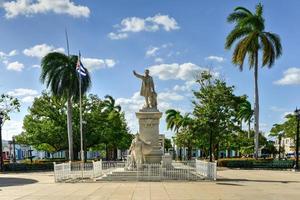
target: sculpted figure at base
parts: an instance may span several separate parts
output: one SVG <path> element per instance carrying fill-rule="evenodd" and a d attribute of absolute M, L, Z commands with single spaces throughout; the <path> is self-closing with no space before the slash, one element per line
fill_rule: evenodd
<path fill-rule="evenodd" d="M 142 84 L 141 88 L 140 93 L 141 96 L 145 97 L 145 104 L 144 108 L 153 108 L 157 109 L 157 95 L 155 91 L 154 83 L 152 78 L 149 74 L 149 69 L 145 70 L 145 75 L 141 75 L 137 73 L 135 72 L 137 71 L 133 71 L 133 74 L 138 78 L 142 80 Z"/>
<path fill-rule="evenodd" d="M 151 144 L 151 142 L 146 142 L 142 140 L 139 136 L 139 134 L 136 134 L 135 138 L 132 141 L 128 154 L 130 155 L 128 158 L 127 165 L 127 169 L 130 170 L 136 169 L 136 168 L 145 162 L 145 155 L 149 154 L 150 153 L 152 149 Z"/>

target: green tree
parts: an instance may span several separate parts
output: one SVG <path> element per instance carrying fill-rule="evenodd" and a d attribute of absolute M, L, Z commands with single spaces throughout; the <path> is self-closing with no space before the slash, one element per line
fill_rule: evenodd
<path fill-rule="evenodd" d="M 73 101 L 77 101 L 79 98 L 79 77 L 78 73 L 76 69 L 76 65 L 79 57 L 74 55 L 68 56 L 62 53 L 57 52 L 53 52 L 48 54 L 42 59 L 41 64 L 41 74 L 40 78 L 42 83 L 46 84 L 46 87 L 49 88 L 52 94 L 67 101 L 67 127 L 68 133 L 69 155 L 69 159 L 73 160 L 74 156 L 73 151 L 73 140 L 72 117 L 72 105 Z M 91 84 L 90 76 L 86 68 L 86 76 L 81 76 L 81 93 L 84 94 L 88 90 Z"/>
<path fill-rule="evenodd" d="M 35 99 L 32 106 L 29 109 L 29 114 L 25 116 L 23 124 L 24 132 L 16 137 L 17 142 L 21 144 L 33 145 L 36 149 L 53 153 L 62 150 L 66 150 L 68 147 L 67 128 L 66 124 L 67 124 L 66 116 L 67 108 L 64 100 L 62 99 L 44 92 L 41 97 Z M 96 149 L 100 151 L 104 148 L 108 141 L 112 141 L 116 147 L 122 150 L 126 149 L 129 147 L 132 137 L 128 131 L 123 112 L 111 118 L 107 112 L 104 112 L 105 104 L 98 96 L 91 94 L 87 96 L 83 96 L 82 100 L 83 120 L 87 122 L 83 128 L 86 149 Z M 72 124 L 74 132 L 74 148 L 75 152 L 79 152 L 80 148 L 79 116 L 79 103 L 75 102 L 73 105 L 73 117 L 74 123 Z M 118 132 L 118 136 L 114 134 Z"/>
<path fill-rule="evenodd" d="M 259 51 L 263 52 L 262 53 L 262 66 L 268 66 L 270 69 L 274 63 L 276 58 L 279 58 L 282 53 L 282 48 L 279 36 L 273 33 L 265 31 L 265 21 L 263 17 L 263 6 L 259 3 L 256 7 L 256 9 L 254 13 L 247 9 L 248 8 L 240 7 L 235 8 L 234 12 L 229 15 L 227 19 L 228 23 L 235 23 L 235 27 L 228 35 L 226 39 L 225 48 L 229 49 L 236 43 L 233 54 L 232 59 L 233 64 L 238 65 L 241 71 L 243 70 L 243 66 L 246 54 L 250 60 L 248 61 L 250 69 L 254 68 L 254 84 L 255 88 L 254 105 L 254 114 L 255 144 L 255 157 L 257 158 L 258 154 L 259 142 L 259 102 L 258 79 L 258 69 L 259 61 L 258 63 Z"/>
<path fill-rule="evenodd" d="M 220 79 L 213 77 L 210 72 L 202 72 L 199 77 L 197 81 L 199 83 L 200 87 L 199 91 L 194 91 L 195 98 L 194 105 L 194 109 L 193 113 L 195 118 L 196 128 L 194 131 L 198 133 L 203 140 L 208 142 L 206 144 L 206 149 L 210 149 L 207 146 L 211 144 L 213 149 L 212 149 L 210 157 L 212 157 L 213 152 L 216 150 L 216 157 L 218 154 L 218 150 L 221 148 L 227 149 L 229 151 L 231 147 L 231 138 L 233 133 L 240 131 L 239 122 L 236 117 L 236 101 L 238 98 L 233 94 L 234 88 L 233 86 L 227 86 L 226 82 Z"/>
<path fill-rule="evenodd" d="M 248 123 L 248 138 L 250 138 L 251 124 L 252 119 L 254 111 L 253 110 L 251 106 L 251 103 L 248 101 L 246 100 L 240 104 L 239 107 L 238 115 L 238 119 L 241 120 L 246 121 L 244 122 Z"/>
<path fill-rule="evenodd" d="M 172 148 L 172 146 L 171 139 L 167 138 L 164 139 L 164 144 L 165 152 L 169 152 L 167 151 Z"/>
<path fill-rule="evenodd" d="M 20 110 L 20 103 L 18 99 L 10 95 L 5 94 L 1 94 L 0 97 L 0 112 L 3 116 L 3 124 L 5 120 L 10 120 L 10 118 L 9 114 L 15 112 L 19 112 Z"/>
<path fill-rule="evenodd" d="M 0 97 L 0 113 L 1 117 L 0 122 L 0 129 L 2 129 L 2 126 L 6 120 L 10 120 L 10 118 L 9 114 L 16 111 L 19 112 L 20 106 L 19 100 L 9 95 L 5 94 L 1 94 Z M 2 145 L 2 134 L 0 130 L 0 171 L 3 171 L 3 162 Z"/>

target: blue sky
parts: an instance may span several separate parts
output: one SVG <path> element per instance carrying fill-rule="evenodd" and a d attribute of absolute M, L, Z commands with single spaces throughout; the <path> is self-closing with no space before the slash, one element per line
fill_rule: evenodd
<path fill-rule="evenodd" d="M 0 0 L 0 67 L 1 71 L 0 80 L 0 93 L 8 93 L 17 97 L 23 102 L 21 112 L 12 115 L 12 120 L 7 122 L 3 128 L 3 139 L 10 139 L 12 135 L 19 134 L 22 129 L 22 120 L 31 104 L 34 97 L 38 96 L 46 87 L 39 82 L 40 70 L 39 66 L 41 57 L 51 51 L 66 51 L 66 45 L 64 31 L 68 29 L 71 53 L 76 54 L 80 50 L 83 57 L 83 63 L 91 70 L 93 86 L 90 92 L 102 96 L 109 94 L 116 98 L 125 111 L 129 126 L 134 133 L 137 129 L 137 121 L 134 114 L 141 106 L 143 100 L 138 94 L 140 83 L 131 73 L 134 69 L 141 73 L 148 67 L 154 78 L 159 96 L 159 107 L 161 111 L 171 108 L 179 109 L 185 112 L 191 111 L 192 89 L 198 88 L 193 82 L 195 73 L 208 68 L 227 80 L 229 84 L 236 85 L 236 94 L 247 94 L 253 102 L 253 73 L 245 65 L 245 70 L 241 72 L 231 64 L 231 51 L 225 51 L 224 46 L 224 41 L 232 26 L 226 22 L 226 17 L 237 6 L 244 6 L 253 10 L 258 1 L 247 0 L 208 0 L 204 1 L 194 0 L 187 1 L 179 0 L 112 0 L 108 1 L 80 0 L 73 1 L 67 0 L 24 0 L 6 1 Z M 300 18 L 300 2 L 296 0 L 284 1 L 275 1 L 267 0 L 262 2 L 264 6 L 264 14 L 266 22 L 266 30 L 274 32 L 281 36 L 283 48 L 283 55 L 275 64 L 272 69 L 261 69 L 259 74 L 261 111 L 261 130 L 267 132 L 273 124 L 282 121 L 284 114 L 293 111 L 296 106 L 300 106 L 299 100 L 300 68 L 299 64 L 300 40 L 300 29 L 296 19 Z M 160 131 L 170 137 L 173 133 L 166 131 L 163 117 Z"/>

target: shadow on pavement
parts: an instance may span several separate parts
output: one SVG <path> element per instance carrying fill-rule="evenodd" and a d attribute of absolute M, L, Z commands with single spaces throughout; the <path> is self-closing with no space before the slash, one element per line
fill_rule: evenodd
<path fill-rule="evenodd" d="M 219 185 L 223 185 L 234 186 L 245 186 L 241 184 L 229 183 L 224 183 L 218 182 L 215 184 Z"/>
<path fill-rule="evenodd" d="M 300 183 L 300 181 L 287 181 L 271 180 L 262 180 L 246 179 L 235 179 L 223 178 L 219 178 L 218 177 L 217 182 L 255 182 L 270 183 L 281 183 L 285 184 L 290 183 Z"/>
<path fill-rule="evenodd" d="M 17 178 L 1 178 L 0 176 L 0 187 L 3 187 L 16 186 L 31 184 L 39 182 L 38 181 L 33 179 Z"/>

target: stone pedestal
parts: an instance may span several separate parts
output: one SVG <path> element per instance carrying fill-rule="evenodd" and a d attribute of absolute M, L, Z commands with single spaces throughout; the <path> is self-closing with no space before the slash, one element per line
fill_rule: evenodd
<path fill-rule="evenodd" d="M 155 109 L 143 109 L 136 113 L 136 117 L 138 118 L 139 124 L 139 134 L 141 139 L 146 142 L 150 142 L 151 148 L 152 146 L 150 153 L 146 155 L 145 156 L 145 162 L 148 163 L 160 163 L 162 158 L 163 153 L 159 144 L 159 121 L 162 115 L 162 113 Z"/>

